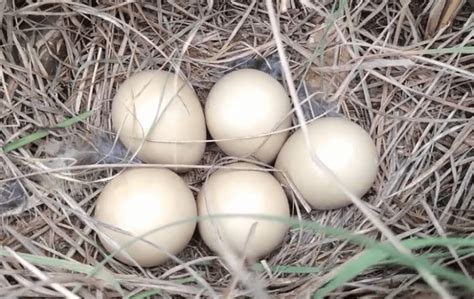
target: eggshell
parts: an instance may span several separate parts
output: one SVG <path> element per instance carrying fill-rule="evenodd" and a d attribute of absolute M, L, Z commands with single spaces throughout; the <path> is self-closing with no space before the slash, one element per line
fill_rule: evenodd
<path fill-rule="evenodd" d="M 369 190 L 375 180 L 378 167 L 378 156 L 374 142 L 369 135 L 363 128 L 347 119 L 339 117 L 329 117 L 315 120 L 307 126 L 311 142 L 316 154 L 323 163 L 337 175 L 341 182 L 355 195 L 361 197 Z M 306 145 L 302 131 L 298 129 L 286 142 L 282 148 L 275 162 L 275 168 L 284 171 L 299 192 L 314 209 L 332 209 L 339 208 L 349 205 L 351 201 L 329 176 L 312 161 L 310 151 Z M 282 175 L 276 176 L 285 186 L 289 185 Z"/>
<path fill-rule="evenodd" d="M 191 85 L 174 74 L 170 72 L 158 70 L 150 70 L 135 73 L 121 84 L 115 96 L 112 106 L 112 122 L 114 130 L 119 134 L 120 139 L 125 146 L 134 152 L 140 149 L 137 155 L 142 161 L 149 163 L 194 165 L 199 163 L 205 150 L 206 128 L 203 110 L 198 98 Z M 186 171 L 188 168 L 178 168 L 170 167 L 177 171 Z M 144 138 L 146 139 L 141 148 L 140 147 Z"/>
<path fill-rule="evenodd" d="M 278 182 L 270 173 L 263 171 L 261 167 L 248 163 L 239 162 L 228 165 L 228 167 L 245 169 L 239 170 L 223 168 L 218 170 L 211 175 L 202 188 L 198 196 L 198 215 L 203 216 L 210 216 L 218 214 L 238 214 L 253 215 L 258 214 L 279 217 L 289 217 L 289 205 L 285 192 Z M 268 254 L 282 242 L 289 228 L 288 224 L 280 222 L 258 218 L 238 218 L 234 217 L 220 218 L 210 218 L 199 221 L 198 227 L 201 237 L 211 250 L 219 253 L 227 249 L 221 245 L 226 244 L 234 253 L 251 258 L 257 258 Z M 255 223 L 255 230 L 251 229 Z"/>
<path fill-rule="evenodd" d="M 191 191 L 182 179 L 175 173 L 168 169 L 160 169 L 156 168 L 140 169 L 128 169 L 107 183 L 98 198 L 95 210 L 95 218 L 100 221 L 132 234 L 133 236 L 100 225 L 99 230 L 108 235 L 113 240 L 111 241 L 99 233 L 100 240 L 109 253 L 123 246 L 141 235 L 177 221 L 186 220 L 191 221 L 170 226 L 154 232 L 144 237 L 147 241 L 159 246 L 167 252 L 175 255 L 182 251 L 191 239 L 196 226 L 192 218 L 197 216 L 197 210 L 195 200 Z M 143 267 L 158 265 L 170 259 L 162 250 L 142 240 L 136 240 L 132 245 L 126 248 L 115 257 L 119 260 L 130 265 L 135 265 L 127 256 L 127 254 Z"/>
<path fill-rule="evenodd" d="M 209 94 L 205 106 L 205 112 L 208 129 L 214 140 L 225 139 L 215 143 L 228 155 L 238 157 L 252 157 L 266 163 L 273 162 L 281 147 L 288 136 L 288 131 L 266 136 L 263 135 L 291 127 L 291 105 L 290 100 L 283 86 L 276 80 L 264 72 L 252 69 L 242 69 L 227 74 L 214 85 Z"/>

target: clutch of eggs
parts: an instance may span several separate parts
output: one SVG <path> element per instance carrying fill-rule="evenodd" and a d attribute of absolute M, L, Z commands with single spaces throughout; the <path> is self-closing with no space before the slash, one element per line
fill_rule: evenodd
<path fill-rule="evenodd" d="M 197 201 L 184 181 L 172 170 L 154 168 L 126 170 L 108 183 L 99 196 L 95 213 L 96 219 L 115 228 L 99 226 L 99 238 L 109 253 L 121 248 L 116 258 L 129 265 L 152 266 L 161 264 L 182 251 L 191 239 L 196 226 L 193 220 L 170 227 L 165 226 L 181 220 L 190 220 L 198 215 L 211 218 L 201 220 L 198 225 L 200 235 L 211 250 L 220 253 L 230 250 L 239 255 L 255 259 L 266 255 L 279 246 L 288 232 L 289 225 L 279 221 L 249 217 L 256 214 L 284 218 L 290 217 L 289 203 L 284 188 L 293 187 L 314 209 L 333 209 L 349 205 L 351 201 L 329 174 L 317 166 L 307 146 L 301 128 L 288 138 L 291 121 L 291 102 L 283 86 L 268 74 L 257 70 L 243 69 L 226 75 L 214 85 L 209 94 L 204 111 L 191 85 L 171 72 L 161 71 L 146 71 L 135 73 L 120 86 L 112 104 L 112 124 L 122 143 L 144 162 L 183 165 L 197 165 L 204 154 L 206 139 L 206 123 L 210 134 L 217 144 L 229 156 L 252 158 L 267 163 L 275 162 L 275 169 L 282 171 L 276 177 L 255 164 L 240 162 L 234 163 L 211 174 L 200 190 Z M 340 116 L 316 119 L 307 125 L 310 140 L 315 153 L 349 191 L 358 196 L 365 194 L 374 182 L 378 166 L 378 155 L 373 141 L 365 130 L 356 124 Z M 177 172 L 187 168 L 169 167 Z M 212 216 L 234 214 L 226 218 Z M 149 233 L 141 241 L 136 237 Z"/>
<path fill-rule="evenodd" d="M 124 145 L 133 152 L 137 152 L 137 156 L 143 161 L 149 163 L 193 165 L 199 164 L 205 150 L 206 130 L 205 120 L 202 107 L 196 94 L 191 85 L 172 72 L 157 70 L 149 70 L 135 73 L 121 84 L 114 98 L 112 106 L 112 125 Z M 185 171 L 186 168 L 172 168 L 176 171 Z"/>

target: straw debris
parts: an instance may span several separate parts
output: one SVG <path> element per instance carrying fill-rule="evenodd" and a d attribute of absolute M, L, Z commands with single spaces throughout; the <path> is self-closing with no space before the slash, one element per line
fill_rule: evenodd
<path fill-rule="evenodd" d="M 346 239 L 308 230 L 293 229 L 279 249 L 255 265 L 223 260 L 213 255 L 196 236 L 180 257 L 195 273 L 173 262 L 151 269 L 132 268 L 112 259 L 99 269 L 105 254 L 96 237 L 92 215 L 95 199 L 106 182 L 123 167 L 140 167 L 140 160 L 130 161 L 132 155 L 118 142 L 111 129 L 111 101 L 119 84 L 133 71 L 162 68 L 180 73 L 192 83 L 204 104 L 209 88 L 225 73 L 243 67 L 258 68 L 271 74 L 287 87 L 265 1 L 84 1 L 80 2 L 58 1 L 33 2 L 7 0 L 0 3 L 0 146 L 41 129 L 48 130 L 49 135 L 8 153 L 0 153 L 0 211 L 2 222 L 0 233 L 0 297 L 43 296 L 115 297 L 125 295 L 160 296 L 167 298 L 203 296 L 303 298 L 321 290 L 351 262 L 364 254 L 365 247 Z M 456 237 L 471 241 L 474 236 L 473 140 L 474 86 L 474 32 L 472 3 L 464 2 L 462 9 L 434 10 L 419 1 L 286 1 L 276 6 L 280 33 L 299 98 L 307 120 L 323 115 L 344 115 L 366 128 L 374 139 L 381 156 L 380 171 L 373 189 L 362 199 L 397 239 Z M 472 291 L 446 278 L 434 275 L 435 280 L 427 283 L 411 265 L 376 263 L 331 291 L 332 298 L 356 297 L 385 298 L 435 298 L 441 294 L 469 298 Z M 295 218 L 345 230 L 379 241 L 386 241 L 374 224 L 355 206 L 333 211 L 305 213 L 292 199 Z M 474 277 L 473 246 L 417 246 L 412 254 L 429 256 L 431 262 L 447 267 L 466 279 Z M 202 165 L 186 175 L 186 180 L 195 191 L 199 190 L 210 169 L 224 161 L 224 156 L 214 144 L 209 144 Z M 85 111 L 93 111 L 92 116 L 71 126 L 57 129 L 54 125 Z"/>

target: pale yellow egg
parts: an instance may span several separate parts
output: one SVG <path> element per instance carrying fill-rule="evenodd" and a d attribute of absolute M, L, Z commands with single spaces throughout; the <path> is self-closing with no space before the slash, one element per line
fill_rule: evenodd
<path fill-rule="evenodd" d="M 286 219 L 290 216 L 288 200 L 283 189 L 275 178 L 261 167 L 248 163 L 239 162 L 226 166 L 230 168 L 241 168 L 241 170 L 223 168 L 218 170 L 211 175 L 203 186 L 198 196 L 198 213 L 200 217 L 207 216 L 211 217 L 199 222 L 198 226 L 200 234 L 205 243 L 214 251 L 221 253 L 228 249 L 239 255 L 254 258 L 261 257 L 269 253 L 280 245 L 288 231 L 289 227 L 288 223 L 251 216 L 257 214 Z M 220 214 L 236 214 L 250 216 L 246 218 L 242 217 L 211 218 Z"/>
<path fill-rule="evenodd" d="M 205 107 L 205 113 L 208 129 L 212 137 L 220 148 L 228 155 L 237 157 L 254 158 L 266 163 L 273 162 L 283 144 L 288 136 L 288 131 L 273 134 L 277 131 L 286 129 L 291 126 L 291 102 L 284 88 L 276 79 L 264 72 L 252 69 L 242 69 L 227 74 L 214 85 L 209 93 Z"/>
<path fill-rule="evenodd" d="M 109 253 L 126 245 L 132 241 L 131 245 L 118 254 L 116 258 L 127 264 L 134 265 L 133 261 L 144 267 L 158 265 L 170 259 L 169 254 L 175 255 L 182 251 L 191 239 L 196 226 L 195 219 L 197 215 L 197 208 L 192 192 L 181 178 L 175 173 L 168 169 L 149 168 L 141 169 L 136 168 L 125 171 L 110 181 L 101 192 L 95 208 L 95 218 L 101 222 L 123 231 L 118 231 L 99 224 L 99 229 L 102 233 L 98 235 L 102 243 Z M 136 238 L 144 234 L 149 234 L 143 237 L 145 241 Z M 186 221 L 177 225 L 169 225 L 179 221 Z"/>
<path fill-rule="evenodd" d="M 133 152 L 138 151 L 137 156 L 143 161 L 149 163 L 194 165 L 199 163 L 205 150 L 206 128 L 203 109 L 195 92 L 190 84 L 173 73 L 159 70 L 150 70 L 135 73 L 121 84 L 114 98 L 112 108 L 112 122 L 114 130 L 118 133 L 123 144 Z M 177 171 L 186 171 L 186 168 L 172 168 Z"/>
<path fill-rule="evenodd" d="M 319 158 L 338 178 L 343 185 L 356 196 L 361 197 L 370 189 L 376 178 L 378 166 L 378 154 L 374 142 L 370 136 L 362 127 L 347 119 L 340 117 L 328 117 L 315 120 L 307 126 L 310 139 L 315 153 Z M 315 209 L 332 209 L 344 207 L 351 203 L 350 198 L 344 193 L 333 179 L 317 165 L 311 157 L 311 153 L 305 142 L 302 129 L 298 129 L 284 144 L 275 162 L 275 167 L 285 173 L 305 200 Z M 277 175 L 278 179 L 288 187 L 289 185 L 282 175 Z"/>

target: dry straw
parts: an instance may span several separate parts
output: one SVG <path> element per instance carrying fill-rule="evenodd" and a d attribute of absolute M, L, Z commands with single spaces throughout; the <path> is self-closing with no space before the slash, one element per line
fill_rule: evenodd
<path fill-rule="evenodd" d="M 472 7 L 467 3 L 453 15 L 446 15 L 451 9 L 432 11 L 429 1 L 206 1 L 43 1 L 39 3 L 9 0 L 0 2 L 0 120 L 1 170 L 0 211 L 3 215 L 0 236 L 0 297 L 40 296 L 81 297 L 87 298 L 125 296 L 197 297 L 236 296 L 303 298 L 310 296 L 397 298 L 473 297 L 474 246 L 473 127 L 474 37 Z M 351 196 L 355 205 L 339 210 L 306 213 L 296 194 L 292 200 L 295 218 L 290 221 L 294 227 L 282 246 L 265 259 L 252 265 L 230 254 L 218 259 L 196 236 L 184 252 L 168 264 L 152 269 L 128 267 L 112 259 L 107 259 L 95 232 L 96 224 L 91 217 L 95 200 L 106 181 L 126 167 L 156 167 L 141 164 L 121 146 L 111 131 L 110 115 L 111 101 L 119 84 L 133 71 L 162 68 L 177 71 L 191 82 L 203 102 L 211 86 L 226 72 L 243 67 L 261 68 L 279 78 L 292 96 L 296 124 L 304 129 L 304 121 L 321 114 L 344 115 L 366 128 L 374 139 L 381 156 L 379 174 L 372 190 L 362 198 Z M 232 161 L 208 141 L 205 159 L 185 177 L 193 191 L 199 190 L 211 171 Z"/>

